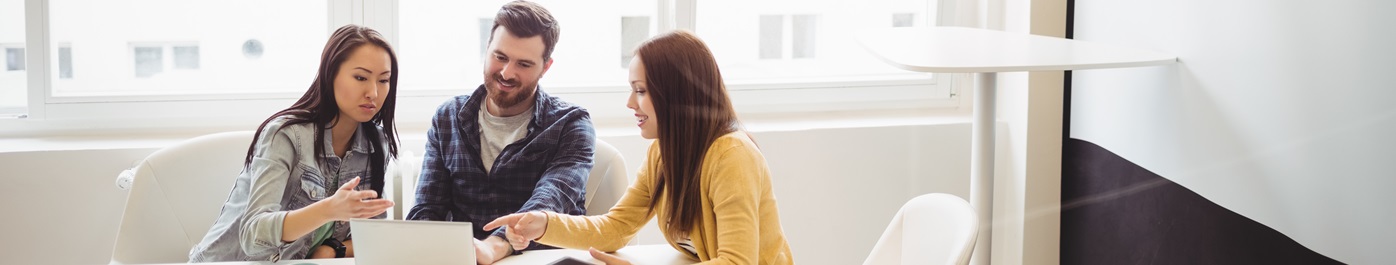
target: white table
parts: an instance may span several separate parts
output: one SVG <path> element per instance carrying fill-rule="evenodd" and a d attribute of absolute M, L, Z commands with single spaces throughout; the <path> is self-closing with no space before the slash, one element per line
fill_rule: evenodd
<path fill-rule="evenodd" d="M 977 264 L 988 264 L 993 205 L 992 198 L 994 173 L 996 74 L 1000 72 L 1055 71 L 1148 66 L 1176 63 L 1176 57 L 1158 52 L 1059 38 L 991 30 L 956 27 L 922 27 L 918 28 L 886 28 L 862 32 L 857 38 L 861 44 L 885 62 L 896 67 L 912 71 L 938 73 L 978 73 L 978 85 L 974 94 L 971 169 L 971 204 L 977 209 L 981 224 L 974 255 Z"/>
<path fill-rule="evenodd" d="M 679 252 L 667 244 L 654 244 L 652 245 L 642 245 L 628 246 L 618 250 L 615 254 L 628 260 L 634 264 L 655 265 L 682 265 L 698 263 L 698 261 L 691 259 L 685 254 Z M 522 254 L 505 258 L 493 264 L 500 265 L 541 265 L 549 263 L 565 256 L 569 256 L 596 264 L 602 264 L 601 262 L 591 257 L 588 251 L 584 250 L 564 249 L 555 249 L 551 250 L 540 250 L 526 251 Z M 339 259 L 295 260 L 284 260 L 275 263 L 250 261 L 242 262 L 221 262 L 204 264 L 232 265 L 355 265 L 353 258 L 341 258 Z"/>
<path fill-rule="evenodd" d="M 684 265 L 698 263 L 698 261 L 691 259 L 686 255 L 666 244 L 653 244 L 651 245 L 643 245 L 627 246 L 618 250 L 615 254 L 635 264 L 654 265 Z M 512 256 L 501 260 L 495 265 L 536 265 L 547 264 L 564 256 L 569 256 L 597 264 L 602 264 L 599 260 L 593 259 L 587 250 L 563 249 L 554 249 L 552 250 L 543 250 L 527 251 L 520 255 Z"/>

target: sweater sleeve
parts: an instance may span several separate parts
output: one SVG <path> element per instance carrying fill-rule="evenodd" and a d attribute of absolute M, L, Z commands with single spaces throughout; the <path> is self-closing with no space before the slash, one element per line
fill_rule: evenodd
<path fill-rule="evenodd" d="M 539 243 L 573 249 L 584 249 L 591 247 L 608 252 L 617 250 L 624 246 L 655 213 L 649 212 L 654 180 L 653 177 L 654 163 L 658 158 L 657 149 L 652 145 L 647 158 L 640 169 L 635 182 L 631 184 L 618 203 L 605 214 L 596 216 L 576 216 L 554 213 L 548 213 L 548 226 L 543 236 L 537 240 Z"/>

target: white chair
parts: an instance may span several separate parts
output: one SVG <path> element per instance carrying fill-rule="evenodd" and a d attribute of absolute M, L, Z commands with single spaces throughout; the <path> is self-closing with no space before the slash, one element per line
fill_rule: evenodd
<path fill-rule="evenodd" d="M 188 254 L 192 247 L 200 242 L 218 216 L 232 189 L 234 181 L 241 171 L 245 157 L 253 136 L 254 131 L 235 131 L 200 136 L 157 151 L 146 157 L 135 169 L 125 209 L 109 264 L 164 263 L 183 263 L 188 261 Z M 400 194 L 392 190 L 400 185 L 400 167 L 391 162 L 386 166 L 385 197 L 397 199 Z"/>
<path fill-rule="evenodd" d="M 239 131 L 213 134 L 197 137 L 154 152 L 143 160 L 135 169 L 135 173 L 111 258 L 110 264 L 161 263 L 187 263 L 189 250 L 201 240 L 215 220 L 232 187 L 234 180 L 242 169 L 245 156 L 253 136 L 253 131 Z"/>
<path fill-rule="evenodd" d="M 907 202 L 894 217 L 866 260 L 863 265 L 904 264 L 968 264 L 976 239 L 979 223 L 975 212 L 968 202 L 956 196 L 942 193 L 933 193 L 916 197 Z"/>
<path fill-rule="evenodd" d="M 396 160 L 389 163 L 386 167 L 387 177 L 390 181 L 385 183 L 385 193 L 384 198 L 390 198 L 396 205 L 389 211 L 388 219 L 401 220 L 405 219 L 405 216 L 415 204 L 417 179 L 421 168 L 422 157 L 417 156 L 412 152 L 400 147 Z"/>
<path fill-rule="evenodd" d="M 630 181 L 626 169 L 625 160 L 615 147 L 599 139 L 595 139 L 593 166 L 586 183 L 584 203 L 587 215 L 600 215 L 604 214 L 617 203 L 627 190 Z"/>

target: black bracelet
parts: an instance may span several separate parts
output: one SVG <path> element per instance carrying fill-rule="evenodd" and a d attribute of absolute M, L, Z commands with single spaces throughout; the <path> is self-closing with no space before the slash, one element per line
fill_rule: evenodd
<path fill-rule="evenodd" d="M 322 245 L 327 246 L 331 248 L 335 251 L 335 258 L 344 258 L 346 255 L 346 247 L 338 240 L 332 237 L 325 239 L 322 243 Z"/>

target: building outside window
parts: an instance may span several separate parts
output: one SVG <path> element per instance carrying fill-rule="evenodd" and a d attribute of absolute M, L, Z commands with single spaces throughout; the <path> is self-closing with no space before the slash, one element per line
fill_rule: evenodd
<path fill-rule="evenodd" d="M 25 70 L 25 49 L 18 47 L 8 47 L 4 48 L 5 53 L 6 69 L 8 71 L 21 71 Z"/>
<path fill-rule="evenodd" d="M 134 64 L 134 77 L 139 78 L 151 78 L 163 73 L 175 71 L 195 71 L 200 70 L 199 46 L 195 45 L 181 44 L 172 45 L 168 44 L 141 44 L 133 46 L 132 56 Z"/>
<path fill-rule="evenodd" d="M 72 48 L 68 45 L 60 45 L 58 52 L 59 76 L 57 76 L 61 79 L 73 79 L 72 53 Z"/>

